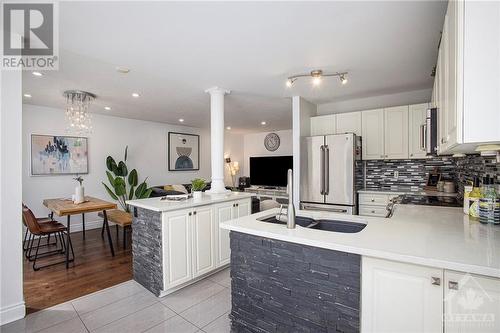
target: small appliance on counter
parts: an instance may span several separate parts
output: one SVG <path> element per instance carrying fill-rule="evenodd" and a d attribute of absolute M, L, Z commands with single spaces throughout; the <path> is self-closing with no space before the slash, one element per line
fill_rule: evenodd
<path fill-rule="evenodd" d="M 238 186 L 240 190 L 242 190 L 246 188 L 250 187 L 250 177 L 240 177 L 239 180 L 239 186 Z"/>

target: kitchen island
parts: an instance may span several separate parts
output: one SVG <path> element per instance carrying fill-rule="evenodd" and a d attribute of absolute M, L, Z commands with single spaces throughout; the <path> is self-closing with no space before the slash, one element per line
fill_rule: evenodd
<path fill-rule="evenodd" d="M 203 194 L 201 198 L 191 198 L 181 201 L 173 201 L 157 198 L 133 200 L 126 202 L 133 207 L 132 238 L 133 270 L 134 280 L 157 296 L 164 296 L 228 266 L 230 260 L 229 231 L 219 228 L 220 223 L 251 214 L 251 198 L 253 194 L 238 192 L 229 192 L 224 194 Z"/>
<path fill-rule="evenodd" d="M 362 217 L 310 211 L 298 211 L 297 216 L 364 223 L 366 227 L 358 233 L 344 233 L 310 229 L 298 226 L 294 230 L 278 224 L 257 220 L 278 212 L 268 211 L 224 223 L 220 226 L 231 231 L 231 268 L 233 305 L 231 314 L 232 324 L 235 329 L 247 329 L 251 331 L 313 331 L 317 332 L 342 331 L 399 331 L 452 332 L 458 330 L 481 331 L 474 323 L 447 319 L 462 315 L 460 305 L 460 293 L 472 290 L 483 297 L 485 307 L 497 317 L 483 331 L 496 330 L 500 327 L 500 226 L 478 224 L 464 216 L 460 208 L 396 205 L 392 218 Z"/>

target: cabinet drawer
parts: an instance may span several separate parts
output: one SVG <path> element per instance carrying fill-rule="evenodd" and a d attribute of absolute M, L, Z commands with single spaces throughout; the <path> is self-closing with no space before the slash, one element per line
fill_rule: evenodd
<path fill-rule="evenodd" d="M 384 194 L 360 194 L 359 197 L 359 202 L 362 206 L 362 204 L 369 205 L 377 205 L 384 206 L 384 207 L 388 204 L 389 200 L 389 196 Z"/>
<path fill-rule="evenodd" d="M 367 216 L 386 217 L 387 213 L 388 213 L 385 206 L 365 206 L 361 205 L 359 209 L 359 215 Z"/>

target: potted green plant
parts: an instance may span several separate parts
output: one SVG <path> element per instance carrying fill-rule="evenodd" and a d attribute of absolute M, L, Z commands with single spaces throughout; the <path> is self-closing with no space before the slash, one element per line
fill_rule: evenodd
<path fill-rule="evenodd" d="M 205 180 L 200 178 L 196 178 L 191 181 L 192 186 L 191 191 L 194 199 L 195 198 L 201 198 L 202 196 L 202 192 L 206 187 L 207 185 Z"/>
<path fill-rule="evenodd" d="M 102 182 L 108 193 L 113 199 L 118 201 L 125 212 L 130 212 L 130 207 L 126 203 L 127 200 L 140 199 L 149 198 L 153 189 L 148 188 L 146 181 L 147 177 L 143 182 L 138 185 L 138 173 L 136 169 L 134 169 L 129 172 L 126 164 L 125 163 L 127 160 L 128 146 L 125 148 L 124 161 L 121 161 L 117 164 L 113 157 L 108 156 L 106 160 L 106 166 L 108 170 L 106 172 L 110 186 L 103 182 Z"/>

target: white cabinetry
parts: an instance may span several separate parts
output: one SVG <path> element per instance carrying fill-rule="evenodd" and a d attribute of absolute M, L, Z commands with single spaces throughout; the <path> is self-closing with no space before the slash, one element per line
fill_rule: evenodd
<path fill-rule="evenodd" d="M 392 159 L 404 159 L 408 158 L 408 106 L 397 106 L 399 107 L 384 108 L 384 140 L 385 158 Z"/>
<path fill-rule="evenodd" d="M 442 332 L 442 316 L 443 310 L 442 294 L 443 290 L 441 285 L 443 278 L 443 271 L 439 269 L 370 258 L 362 257 L 362 287 L 361 332 Z"/>
<path fill-rule="evenodd" d="M 367 160 L 376 159 L 382 159 L 385 157 L 384 150 L 384 109 L 375 109 L 377 110 L 362 111 L 362 157 Z"/>
<path fill-rule="evenodd" d="M 328 135 L 335 134 L 336 132 L 335 123 L 336 125 L 336 115 L 326 115 L 320 116 L 312 117 L 310 122 L 311 130 L 311 136 Z"/>
<path fill-rule="evenodd" d="M 383 193 L 359 193 L 359 215 L 366 216 L 386 217 L 388 213 L 387 208 L 389 201 L 395 197 L 401 194 L 399 193 L 389 193 L 391 194 Z"/>
<path fill-rule="evenodd" d="M 350 112 L 348 113 L 336 114 L 336 134 L 353 133 L 361 137 L 362 133 L 361 125 L 362 123 L 361 116 L 361 112 Z"/>
<path fill-rule="evenodd" d="M 456 152 L 472 153 L 480 143 L 500 143 L 500 100 L 497 95 L 500 88 L 500 63 L 498 59 L 500 55 L 500 2 L 494 1 L 449 1 L 444 23 L 439 52 L 433 95 L 438 112 L 439 123 L 438 130 L 438 153 L 443 154 L 450 154 Z"/>
<path fill-rule="evenodd" d="M 444 309 L 445 317 L 444 329 L 446 333 L 473 332 L 500 332 L 500 282 L 498 279 L 452 271 L 445 271 L 444 296 Z"/>
<path fill-rule="evenodd" d="M 409 158 L 415 159 L 416 158 L 426 158 L 425 135 L 424 126 L 426 122 L 426 114 L 428 107 L 428 103 L 422 103 L 424 104 L 409 105 L 409 123 L 408 127 L 409 135 L 408 133 Z"/>
<path fill-rule="evenodd" d="M 192 277 L 192 268 L 191 253 L 192 249 L 191 242 L 191 224 L 190 222 L 192 210 L 181 210 L 163 214 L 163 242 L 164 246 L 163 253 L 163 265 L 165 269 L 164 278 L 165 289 L 171 288 L 189 281 Z"/>
<path fill-rule="evenodd" d="M 211 206 L 195 207 L 192 213 L 193 237 L 193 276 L 196 277 L 204 274 L 214 269 L 215 267 L 215 242 L 216 238 L 215 235 L 216 229 L 213 216 L 213 211 Z"/>

